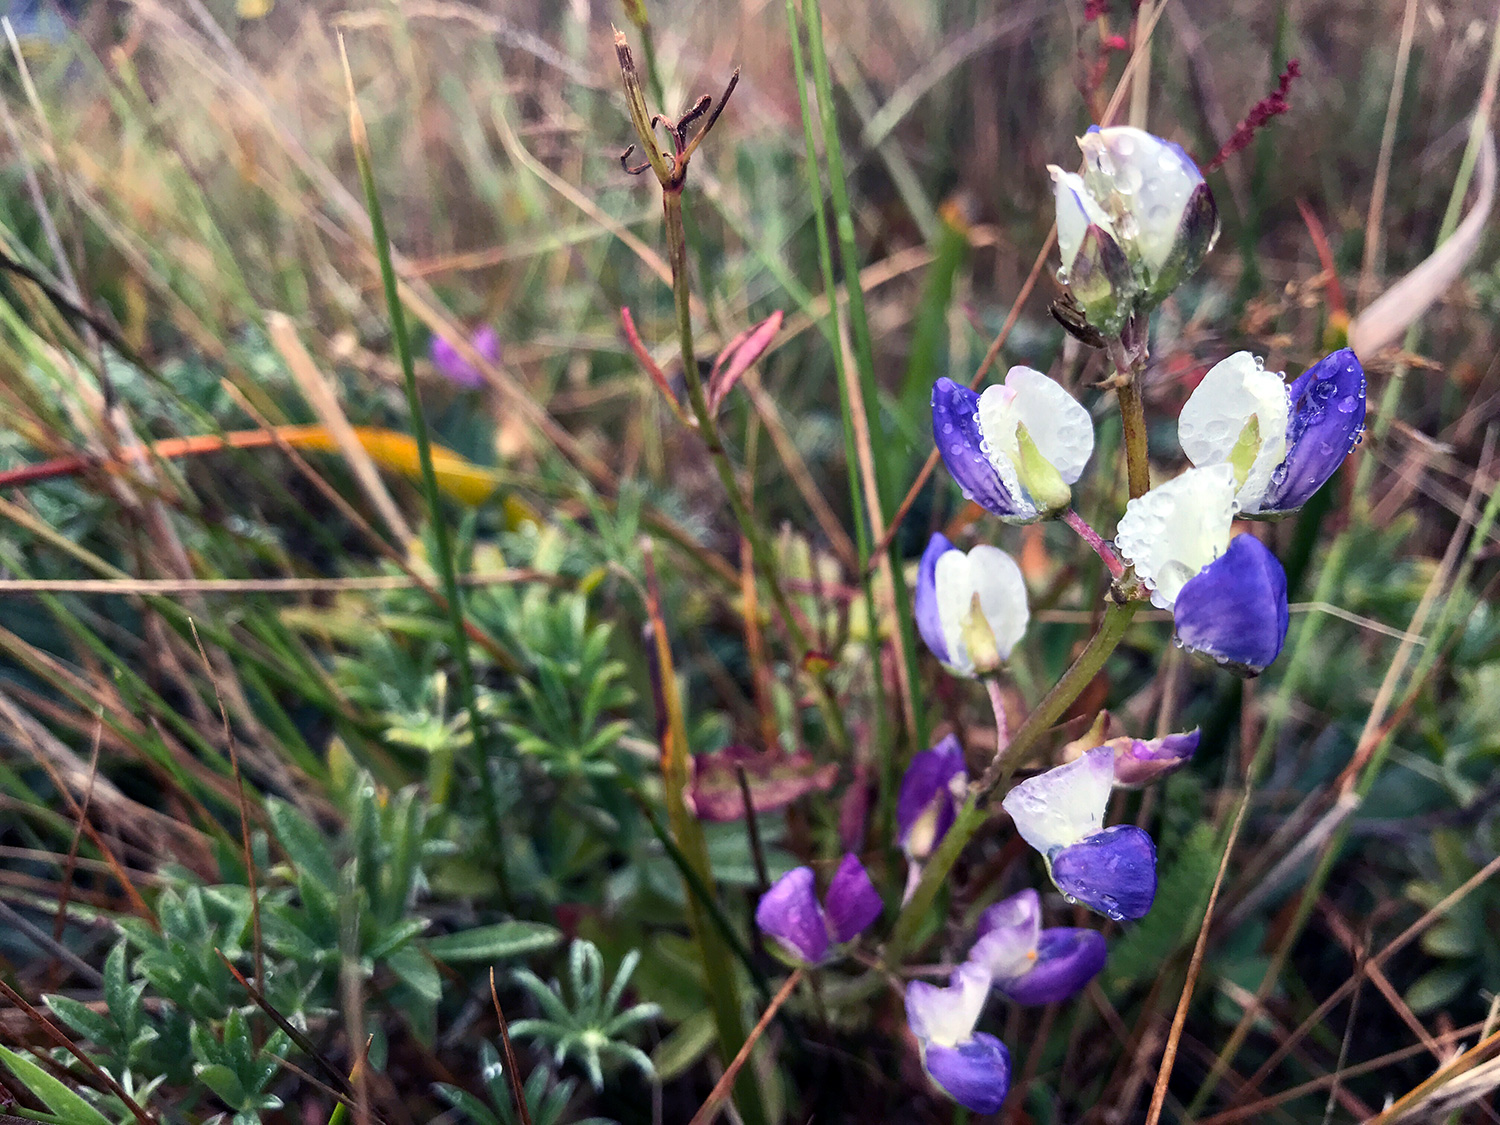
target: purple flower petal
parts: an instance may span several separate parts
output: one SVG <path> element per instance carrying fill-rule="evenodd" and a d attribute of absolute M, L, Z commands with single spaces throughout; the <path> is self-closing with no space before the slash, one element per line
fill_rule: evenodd
<path fill-rule="evenodd" d="M 979 919 L 977 938 L 969 953 L 969 960 L 985 966 L 996 980 L 1015 978 L 1034 966 L 1040 932 L 1041 908 L 1039 896 L 1035 890 L 1029 888 L 988 908 Z"/>
<path fill-rule="evenodd" d="M 483 374 L 467 360 L 460 355 L 456 347 L 447 339 L 438 335 L 432 335 L 429 346 L 429 356 L 437 370 L 451 382 L 467 388 L 478 388 L 485 382 Z M 489 362 L 497 362 L 500 354 L 500 340 L 494 328 L 489 325 L 481 325 L 473 334 L 470 340 L 470 346 Z"/>
<path fill-rule="evenodd" d="M 952 824 L 956 814 L 957 801 L 953 789 L 954 779 L 961 779 L 960 784 L 966 783 L 967 777 L 963 753 L 957 738 L 950 734 L 933 747 L 914 756 L 902 779 L 896 811 L 900 843 L 910 858 L 925 859 L 942 839 Z"/>
<path fill-rule="evenodd" d="M 935 1044 L 929 1045 L 924 1052 L 924 1065 L 931 1080 L 957 1103 L 979 1114 L 992 1114 L 1000 1109 L 1009 1090 L 1011 1069 L 1008 1049 L 997 1039 L 987 1033 L 976 1033 L 971 1039 L 955 1047 L 947 1047 Z"/>
<path fill-rule="evenodd" d="M 1142 918 L 1149 910 L 1156 894 L 1156 849 L 1149 835 L 1134 825 L 1118 825 L 1105 829 L 1051 855 L 1051 871 L 1054 882 L 1065 895 L 1115 920 Z"/>
<path fill-rule="evenodd" d="M 932 419 L 934 440 L 947 468 L 966 496 L 997 516 L 1008 517 L 1017 515 L 1021 510 L 982 448 L 983 437 L 978 422 L 978 394 L 966 387 L 943 376 L 935 383 L 932 394 Z"/>
<path fill-rule="evenodd" d="M 1285 640 L 1289 622 L 1285 571 L 1273 554 L 1257 539 L 1248 534 L 1235 536 L 1224 553 L 1183 585 L 1173 608 L 1177 637 L 1187 649 L 1212 657 L 1215 661 L 1246 677 L 1257 675 L 1277 657 Z"/>
<path fill-rule="evenodd" d="M 944 664 L 951 662 L 939 611 L 936 587 L 936 571 L 938 559 L 946 552 L 957 549 L 942 533 L 934 533 L 921 558 L 916 586 L 913 597 L 914 614 L 918 630 L 930 650 Z"/>
<path fill-rule="evenodd" d="M 847 854 L 841 863 L 825 896 L 826 916 L 835 941 L 842 944 L 851 941 L 878 918 L 883 908 L 883 904 L 864 867 L 855 855 Z"/>
<path fill-rule="evenodd" d="M 1273 474 L 1271 486 L 1261 508 L 1262 512 L 1286 512 L 1301 507 L 1335 472 L 1362 435 L 1366 409 L 1366 381 L 1361 364 L 1351 349 L 1343 348 L 1322 359 L 1291 384 L 1288 391 L 1293 406 L 1287 432 L 1287 456 Z"/>
<path fill-rule="evenodd" d="M 977 928 L 977 936 L 982 938 L 992 932 L 1003 929 L 1023 932 L 1030 936 L 1032 945 L 1039 930 L 1041 911 L 1040 896 L 1036 890 L 1028 888 L 987 908 L 980 916 Z"/>
<path fill-rule="evenodd" d="M 1123 738 L 1112 740 L 1110 744 L 1115 748 L 1115 786 L 1122 788 L 1141 788 L 1162 778 L 1186 765 L 1195 753 L 1199 743 L 1200 733 L 1196 728 L 1190 732 L 1170 734 L 1158 739 L 1146 740 Z"/>
<path fill-rule="evenodd" d="M 1092 930 L 1072 928 L 1050 928 L 1042 931 L 1036 945 L 1036 960 L 1027 971 L 1008 979 L 997 979 L 994 986 L 1017 1004 L 1040 1005 L 1066 1000 L 1081 990 L 1104 968 L 1107 955 L 1107 944 L 1102 934 Z"/>
<path fill-rule="evenodd" d="M 829 947 L 829 937 L 823 911 L 816 900 L 814 872 L 806 866 L 794 869 L 783 876 L 762 896 L 756 911 L 756 924 L 763 932 L 781 944 L 789 954 L 806 964 L 817 964 L 826 957 Z"/>

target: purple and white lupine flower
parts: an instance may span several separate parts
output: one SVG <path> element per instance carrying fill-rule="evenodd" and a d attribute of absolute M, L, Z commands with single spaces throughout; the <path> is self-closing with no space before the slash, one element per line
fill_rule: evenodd
<path fill-rule="evenodd" d="M 988 971 L 974 962 L 966 962 L 954 970 L 947 988 L 916 980 L 908 985 L 905 998 L 908 1023 L 919 1044 L 923 1066 L 930 1079 L 950 1098 L 976 1113 L 987 1114 L 999 1111 L 1010 1086 L 1010 1057 L 1007 1048 L 993 1035 L 975 1031 L 992 983 Z"/>
<path fill-rule="evenodd" d="M 1285 513 L 1302 506 L 1332 476 L 1362 435 L 1366 409 L 1366 379 L 1356 355 L 1345 347 L 1325 357 L 1288 385 L 1280 372 L 1266 371 L 1261 360 L 1242 350 L 1213 366 L 1186 401 L 1179 417 L 1179 440 L 1186 455 L 1197 466 L 1229 463 L 1240 485 L 1235 499 L 1245 515 Z"/>
<path fill-rule="evenodd" d="M 1003 384 L 988 386 L 981 395 L 945 377 L 936 381 L 932 395 L 933 438 L 946 465 L 966 496 L 1007 522 L 1026 523 L 1053 516 L 1068 506 L 1071 498 L 1070 486 L 1078 480 L 1093 450 L 1094 432 L 1090 414 L 1058 382 L 1031 368 L 1011 367 Z"/>
<path fill-rule="evenodd" d="M 1182 768 L 1190 762 L 1199 745 L 1200 731 L 1195 728 L 1187 732 L 1170 734 L 1156 739 L 1146 740 L 1130 737 L 1118 737 L 1102 744 L 1114 752 L 1114 783 L 1116 788 L 1141 789 Z"/>
<path fill-rule="evenodd" d="M 930 540 L 920 562 L 913 604 L 918 630 L 931 651 L 953 673 L 969 677 L 993 672 L 1004 662 L 1024 634 L 1029 618 L 1026 587 L 1018 563 L 1001 549 L 981 544 L 963 553 L 939 532 Z"/>
<path fill-rule="evenodd" d="M 902 779 L 897 799 L 896 814 L 900 844 L 908 859 L 919 862 L 928 858 L 949 830 L 964 800 L 969 781 L 962 749 L 957 738 L 950 733 L 930 749 L 914 755 Z"/>
<path fill-rule="evenodd" d="M 1135 825 L 1102 826 L 1114 780 L 1114 752 L 1099 746 L 1072 762 L 1052 768 L 1015 786 L 1002 802 L 1022 837 L 1045 858 L 1052 881 L 1064 895 L 1116 920 L 1141 918 L 1148 912 L 1156 894 L 1156 850 L 1150 836 Z"/>
<path fill-rule="evenodd" d="M 797 964 L 813 966 L 826 962 L 837 947 L 851 942 L 879 917 L 883 904 L 861 862 L 853 855 L 847 853 L 833 877 L 822 904 L 817 900 L 814 871 L 806 866 L 795 868 L 776 881 L 762 896 L 756 911 L 757 928 L 775 941 L 784 955 Z"/>
<path fill-rule="evenodd" d="M 453 344 L 441 335 L 433 334 L 429 346 L 429 356 L 437 371 L 454 384 L 471 389 L 481 387 L 485 381 L 483 373 L 461 355 Z M 501 353 L 501 343 L 497 331 L 490 325 L 486 324 L 476 328 L 470 338 L 470 346 L 483 358 L 491 363 L 498 363 Z"/>
<path fill-rule="evenodd" d="M 1285 572 L 1270 550 L 1251 535 L 1230 538 L 1240 484 L 1230 463 L 1191 469 L 1129 502 L 1117 528 L 1116 547 L 1150 592 L 1152 605 L 1173 611 L 1177 637 L 1183 646 L 1243 675 L 1256 676 L 1278 656 L 1288 628 Z"/>
<path fill-rule="evenodd" d="M 1078 928 L 1041 928 L 1041 899 L 1035 890 L 1027 889 L 988 908 L 980 917 L 977 939 L 968 958 L 989 970 L 994 988 L 1018 1004 L 1039 1005 L 1062 1001 L 1082 990 L 1103 969 L 1107 954 L 1106 940 L 1096 931 Z"/>
<path fill-rule="evenodd" d="M 1101 212 L 1109 216 L 1117 242 L 1134 269 L 1137 286 L 1148 303 L 1157 304 L 1198 268 L 1218 237 L 1219 225 L 1215 202 L 1195 161 L 1179 146 L 1135 127 L 1091 128 L 1078 142 L 1085 158 L 1081 183 Z M 1061 245 L 1062 217 L 1059 213 L 1059 240 Z"/>

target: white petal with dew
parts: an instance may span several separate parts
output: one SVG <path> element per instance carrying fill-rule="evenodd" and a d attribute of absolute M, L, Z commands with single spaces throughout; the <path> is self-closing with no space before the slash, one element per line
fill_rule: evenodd
<path fill-rule="evenodd" d="M 1057 470 L 1066 484 L 1074 484 L 1080 477 L 1093 450 L 1094 430 L 1090 413 L 1061 384 L 1040 372 L 1028 367 L 1016 366 L 1008 371 L 1004 386 L 1015 393 L 1012 405 L 1018 422 L 1025 425 L 1038 450 Z M 981 427 L 984 415 L 981 400 Z"/>
<path fill-rule="evenodd" d="M 1121 234 L 1134 243 L 1135 249 L 1153 276 L 1165 265 L 1176 241 L 1184 211 L 1193 191 L 1204 181 L 1201 172 L 1180 148 L 1140 129 L 1118 125 L 1087 134 L 1079 140 L 1088 170 L 1087 179 L 1097 193 L 1103 194 L 1105 184 L 1114 192 L 1126 221 L 1120 222 Z"/>
<path fill-rule="evenodd" d="M 1170 610 L 1183 585 L 1227 549 L 1236 507 L 1235 496 L 1237 489 L 1233 469 L 1228 463 L 1189 470 L 1128 503 L 1116 532 L 1116 547 L 1150 589 L 1153 606 Z"/>
<path fill-rule="evenodd" d="M 1114 753 L 1107 747 L 1097 747 L 1074 761 L 1051 769 L 1019 784 L 1004 799 L 1003 806 L 1028 844 L 1045 856 L 1058 848 L 1069 846 L 1101 830 L 1114 779 Z"/>
<path fill-rule="evenodd" d="M 1290 414 L 1290 399 L 1281 373 L 1267 371 L 1248 351 L 1240 351 L 1224 359 L 1210 369 L 1182 407 L 1178 421 L 1179 441 L 1190 462 L 1199 467 L 1228 462 L 1242 431 L 1253 415 L 1258 421 L 1261 444 L 1237 498 L 1243 512 L 1258 512 L 1274 471 L 1287 455 L 1286 433 Z"/>
<path fill-rule="evenodd" d="M 914 1033 L 928 1042 L 952 1048 L 970 1039 L 984 1006 L 991 984 L 991 975 L 983 967 L 972 962 L 966 962 L 953 971 L 950 987 L 909 987 L 906 1000 L 908 1020 Z"/>
<path fill-rule="evenodd" d="M 1091 454 L 1094 440 L 1093 422 L 1087 410 L 1056 381 L 1029 367 L 1011 367 L 1003 385 L 991 385 L 980 396 L 978 406 L 979 427 L 983 437 L 983 451 L 1024 514 L 1034 514 L 1038 507 L 1024 486 L 1019 472 L 1020 454 L 1018 427 L 1024 425 L 1039 453 L 1056 469 L 1064 482 L 1070 485 L 1078 481 Z"/>
<path fill-rule="evenodd" d="M 1048 170 L 1054 181 L 1059 250 L 1063 271 L 1071 269 L 1090 225 L 1098 225 L 1113 234 L 1113 227 L 1109 217 L 1089 193 L 1081 177 L 1075 173 L 1067 172 L 1055 165 L 1049 165 Z"/>

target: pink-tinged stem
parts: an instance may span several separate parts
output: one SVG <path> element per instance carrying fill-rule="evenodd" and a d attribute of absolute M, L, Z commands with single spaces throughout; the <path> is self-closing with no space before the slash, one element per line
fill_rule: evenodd
<path fill-rule="evenodd" d="M 996 676 L 986 676 L 984 681 L 994 714 L 997 736 L 996 758 L 1002 755 L 1009 745 L 1010 738 L 1007 711 L 1001 686 Z"/>
<path fill-rule="evenodd" d="M 1114 579 L 1119 580 L 1125 576 L 1125 567 L 1110 545 L 1073 509 L 1068 509 L 1063 515 L 1063 521 L 1081 537 L 1101 559 Z"/>

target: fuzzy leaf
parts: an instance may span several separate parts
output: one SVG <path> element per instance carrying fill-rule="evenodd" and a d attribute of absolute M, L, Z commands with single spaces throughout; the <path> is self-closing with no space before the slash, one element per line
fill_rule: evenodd
<path fill-rule="evenodd" d="M 561 934 L 553 927 L 537 922 L 509 921 L 431 938 L 422 943 L 431 957 L 448 962 L 489 961 L 513 958 L 553 947 L 561 940 Z"/>

